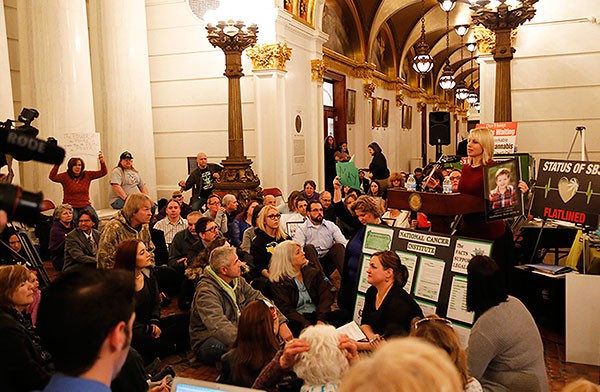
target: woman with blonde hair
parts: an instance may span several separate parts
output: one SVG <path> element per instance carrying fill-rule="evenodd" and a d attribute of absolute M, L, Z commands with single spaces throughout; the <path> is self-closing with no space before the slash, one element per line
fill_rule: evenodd
<path fill-rule="evenodd" d="M 484 239 L 493 241 L 492 256 L 507 277 L 510 271 L 514 258 L 514 244 L 511 231 L 502 219 L 486 223 L 485 214 L 481 213 L 464 214 L 459 227 L 458 235 Z M 486 128 L 474 128 L 468 136 L 467 153 L 469 163 L 463 167 L 460 181 L 458 185 L 458 192 L 484 198 L 484 167 L 495 163 L 493 159 L 494 147 L 494 139 L 492 131 Z M 519 181 L 519 187 L 523 193 L 529 189 L 524 181 Z"/>
<path fill-rule="evenodd" d="M 322 324 L 328 322 L 334 323 L 338 326 L 342 324 L 343 319 L 337 322 L 333 320 L 337 313 L 330 311 L 334 302 L 334 298 L 326 282 L 323 272 L 314 266 L 309 265 L 301 246 L 298 242 L 289 240 L 281 243 L 276 246 L 270 262 L 269 272 L 272 285 L 273 299 L 276 305 L 289 321 L 288 325 L 295 337 L 306 327 L 316 324 Z"/>
<path fill-rule="evenodd" d="M 442 349 L 448 354 L 458 370 L 462 380 L 463 387 L 465 392 L 478 392 L 482 391 L 481 383 L 475 378 L 468 375 L 467 356 L 465 351 L 461 347 L 459 339 L 456 333 L 452 327 L 452 323 L 448 320 L 434 314 L 423 318 L 414 318 L 412 321 L 410 336 L 422 338 Z"/>
<path fill-rule="evenodd" d="M 54 221 L 50 231 L 49 248 L 52 264 L 57 271 L 62 271 L 64 264 L 64 257 L 66 237 L 75 227 L 73 220 L 73 215 L 74 211 L 72 206 L 68 204 L 62 204 L 56 208 L 53 215 Z"/>
<path fill-rule="evenodd" d="M 392 391 L 397 392 L 462 392 L 463 388 L 458 371 L 446 353 L 442 350 L 427 342 L 417 338 L 408 337 L 395 339 L 389 341 L 376 350 L 373 355 L 356 362 L 345 375 L 339 388 L 339 392 L 352 392 L 356 391 L 367 392 Z"/>
<path fill-rule="evenodd" d="M 268 268 L 270 260 L 276 245 L 288 238 L 280 226 L 281 214 L 274 206 L 269 205 L 263 207 L 258 215 L 257 222 L 257 229 L 254 231 L 256 236 L 252 242 L 250 254 L 254 257 L 254 276 L 269 279 L 269 273 Z"/>

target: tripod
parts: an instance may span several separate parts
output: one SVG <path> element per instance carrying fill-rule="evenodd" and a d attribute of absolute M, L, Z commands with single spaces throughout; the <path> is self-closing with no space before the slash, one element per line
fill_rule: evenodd
<path fill-rule="evenodd" d="M 569 160 L 570 157 L 574 146 L 578 136 L 580 136 L 581 142 L 581 161 L 589 160 L 588 159 L 588 155 L 585 140 L 585 135 L 586 127 L 584 126 L 577 126 L 575 129 L 576 131 L 573 138 L 570 148 L 568 152 L 566 160 Z"/>

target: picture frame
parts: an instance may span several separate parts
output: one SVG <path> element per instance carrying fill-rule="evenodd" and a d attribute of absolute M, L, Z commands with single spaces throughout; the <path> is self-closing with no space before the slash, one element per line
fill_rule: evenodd
<path fill-rule="evenodd" d="M 382 119 L 382 98 L 373 98 L 372 101 L 372 126 L 373 128 L 377 127 L 381 127 Z"/>
<path fill-rule="evenodd" d="M 347 113 L 347 124 L 355 124 L 356 120 L 356 91 L 351 89 L 347 89 L 346 93 Z"/>
<path fill-rule="evenodd" d="M 382 106 L 382 117 L 381 126 L 384 127 L 388 127 L 389 123 L 389 100 L 385 99 L 383 99 Z"/>
<path fill-rule="evenodd" d="M 404 104 L 403 106 L 402 104 L 402 114 L 401 125 L 403 129 L 411 129 L 412 127 L 412 106 Z"/>

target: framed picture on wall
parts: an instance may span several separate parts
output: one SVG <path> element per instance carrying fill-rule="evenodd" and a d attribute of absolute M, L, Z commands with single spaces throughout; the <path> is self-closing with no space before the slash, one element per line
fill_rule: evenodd
<path fill-rule="evenodd" d="M 388 127 L 389 121 L 389 100 L 385 99 L 383 99 L 382 106 L 382 119 L 381 124 L 382 122 L 382 127 Z"/>
<path fill-rule="evenodd" d="M 402 108 L 402 128 L 405 129 L 411 129 L 412 127 L 412 106 L 408 105 L 403 105 Z"/>
<path fill-rule="evenodd" d="M 356 106 L 356 92 L 355 90 L 347 89 L 347 97 L 346 95 L 347 103 L 347 124 L 355 124 L 356 118 L 355 120 Z"/>
<path fill-rule="evenodd" d="M 373 98 L 372 101 L 372 126 L 373 128 L 378 127 L 380 127 L 382 122 L 382 99 L 380 98 Z"/>

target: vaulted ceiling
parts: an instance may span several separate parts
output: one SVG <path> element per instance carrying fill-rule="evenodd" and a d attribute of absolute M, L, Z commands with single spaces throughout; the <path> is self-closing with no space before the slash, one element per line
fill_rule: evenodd
<path fill-rule="evenodd" d="M 446 28 L 446 13 L 441 9 L 437 0 L 370 0 L 325 0 L 322 29 L 330 35 L 329 41 L 325 43 L 326 47 L 354 60 L 374 63 L 377 70 L 391 77 L 399 77 L 415 87 L 419 84 L 431 93 L 442 94 L 437 82 L 448 57 L 456 79 L 464 78 L 467 86 L 477 88 L 479 76 L 476 61 L 470 61 L 470 53 L 463 45 L 474 41 L 472 28 L 463 38 L 463 43 L 452 27 L 461 24 L 469 24 L 471 11 L 468 0 L 458 0 L 456 5 L 449 15 L 449 29 Z M 434 69 L 420 82 L 418 76 L 411 66 L 411 62 L 421 35 L 421 16 L 424 9 L 425 16 L 426 41 L 430 48 L 430 54 L 434 60 Z M 449 40 L 449 49 L 446 51 L 446 36 Z"/>

